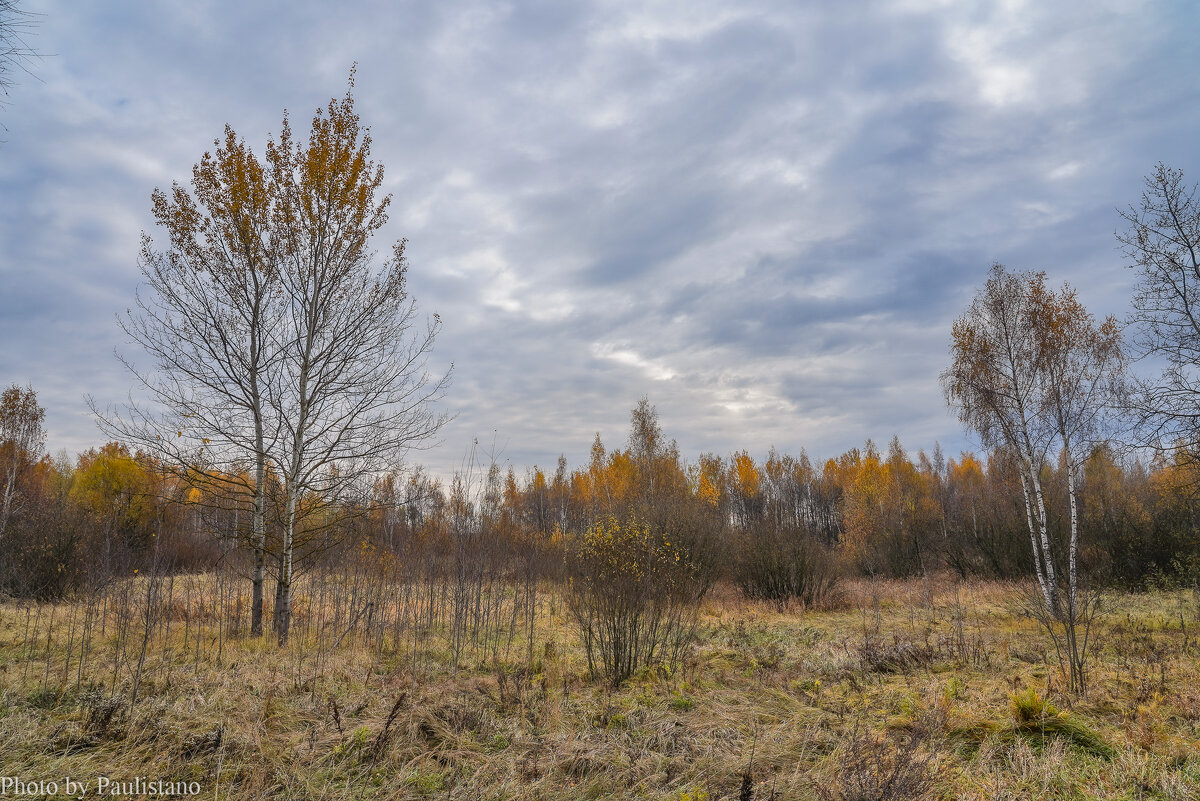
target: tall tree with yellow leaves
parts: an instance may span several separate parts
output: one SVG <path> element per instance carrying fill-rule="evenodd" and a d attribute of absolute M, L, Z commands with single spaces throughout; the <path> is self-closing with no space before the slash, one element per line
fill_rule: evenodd
<path fill-rule="evenodd" d="M 397 464 L 407 449 L 431 437 L 445 420 L 429 407 L 447 386 L 449 374 L 429 376 L 424 367 L 441 322 L 436 315 L 422 327 L 407 289 L 403 239 L 394 245 L 389 258 L 376 267 L 369 239 L 386 223 L 389 197 L 377 198 L 384 170 L 370 160 L 371 139 L 353 107 L 353 74 L 345 97 L 316 112 L 307 141 L 294 139 L 286 113 L 278 139 L 268 143 L 263 161 L 227 126 L 224 140 L 193 169 L 192 192 L 180 186 L 154 195 L 155 218 L 168 232 L 170 247 L 160 252 L 147 237 L 141 254 L 146 290 L 122 326 L 150 357 L 152 370 L 130 367 L 150 398 L 149 408 L 135 405 L 99 416 L 106 431 L 198 476 L 238 477 L 238 463 L 253 463 L 253 631 L 262 631 L 266 476 L 273 470 L 282 485 L 282 537 L 279 545 L 275 624 L 280 642 L 288 639 L 297 527 L 310 501 L 333 502 L 350 488 L 365 491 L 376 476 Z"/>
<path fill-rule="evenodd" d="M 105 433 L 147 451 L 231 498 L 252 496 L 251 544 L 253 555 L 251 631 L 255 636 L 262 633 L 264 575 L 266 560 L 266 476 L 271 450 L 277 441 L 278 421 L 269 418 L 268 385 L 281 366 L 282 354 L 267 334 L 279 326 L 285 310 L 281 303 L 280 264 L 282 241 L 275 224 L 280 182 L 228 125 L 222 140 L 193 167 L 191 189 L 175 183 L 169 192 L 155 190 L 152 197 L 155 222 L 166 231 L 167 246 L 160 250 L 149 236 L 143 236 L 140 263 L 144 281 L 135 306 L 119 321 L 126 334 L 149 358 L 150 368 L 121 357 L 147 397 L 144 403 L 131 403 L 121 410 L 96 413 Z M 240 462 L 254 465 L 252 475 L 236 468 Z"/>
<path fill-rule="evenodd" d="M 271 351 L 280 357 L 269 387 L 268 404 L 280 433 L 270 456 L 279 469 L 284 491 L 283 533 L 275 627 L 280 643 L 287 642 L 291 612 L 291 585 L 294 573 L 293 551 L 300 500 L 311 493 L 331 501 L 402 459 L 407 450 L 429 440 L 448 419 L 431 408 L 449 383 L 449 373 L 431 375 L 425 367 L 441 324 L 438 316 L 420 326 L 415 301 L 408 295 L 404 239 L 394 243 L 390 257 L 376 266 L 369 239 L 386 223 L 390 196 L 375 197 L 383 181 L 383 168 L 370 160 L 371 139 L 354 108 L 352 73 L 348 93 L 314 114 L 307 142 L 294 139 L 286 115 L 279 139 L 267 145 L 267 164 L 271 176 L 273 244 L 278 255 L 281 313 L 278 325 L 269 330 Z"/>

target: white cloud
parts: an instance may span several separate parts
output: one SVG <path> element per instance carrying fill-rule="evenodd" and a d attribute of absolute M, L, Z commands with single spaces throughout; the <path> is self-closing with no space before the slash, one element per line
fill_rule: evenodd
<path fill-rule="evenodd" d="M 676 372 L 658 360 L 650 359 L 643 357 L 630 347 L 617 345 L 610 343 L 594 343 L 591 347 L 591 354 L 597 358 L 611 361 L 617 364 L 634 368 L 642 373 L 647 377 L 655 381 L 668 381 L 676 377 Z"/>
<path fill-rule="evenodd" d="M 1079 161 L 1069 161 L 1052 169 L 1048 174 L 1048 178 L 1055 181 L 1066 179 L 1076 175 L 1085 165 Z"/>

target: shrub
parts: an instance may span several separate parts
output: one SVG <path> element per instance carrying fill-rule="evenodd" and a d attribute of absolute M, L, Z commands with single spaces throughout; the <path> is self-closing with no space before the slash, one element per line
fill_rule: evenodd
<path fill-rule="evenodd" d="M 20 515 L 15 515 L 5 533 L 3 545 L 4 554 L 0 559 L 0 594 L 6 593 L 17 597 L 34 598 L 45 601 L 62 598 L 73 587 L 81 583 L 86 572 L 86 561 L 93 551 L 89 550 L 94 538 L 87 519 L 75 505 L 68 503 L 57 505 L 37 499 Z"/>
<path fill-rule="evenodd" d="M 851 735 L 838 762 L 838 770 L 828 785 L 814 785 L 817 795 L 824 801 L 913 801 L 929 798 L 935 791 L 935 773 L 931 753 L 922 748 L 922 739 L 914 734 L 893 742 L 856 730 Z"/>
<path fill-rule="evenodd" d="M 903 673 L 911 669 L 927 666 L 933 662 L 936 656 L 934 649 L 930 646 L 910 641 L 894 635 L 891 642 L 885 642 L 866 636 L 859 648 L 859 657 L 865 671 L 880 673 Z"/>
<path fill-rule="evenodd" d="M 809 533 L 802 530 L 785 528 L 746 532 L 739 544 L 735 578 L 743 594 L 750 598 L 774 601 L 781 606 L 795 599 L 807 607 L 821 607 L 829 605 L 836 591 L 837 575 L 832 556 Z"/>
<path fill-rule="evenodd" d="M 634 518 L 622 521 L 610 516 L 593 525 L 580 539 L 570 557 L 569 607 L 577 624 L 592 675 L 604 677 L 615 686 L 643 667 L 664 662 L 673 667 L 695 632 L 695 602 L 703 587 L 696 570 L 681 548 Z"/>

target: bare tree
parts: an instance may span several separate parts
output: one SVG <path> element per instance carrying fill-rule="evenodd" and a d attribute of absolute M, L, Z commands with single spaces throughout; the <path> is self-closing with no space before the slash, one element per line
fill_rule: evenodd
<path fill-rule="evenodd" d="M 0 396 L 0 479 L 3 483 L 0 489 L 0 539 L 1 541 L 17 501 L 16 489 L 18 476 L 22 467 L 38 458 L 44 443 L 44 409 L 38 404 L 36 394 L 31 387 L 21 388 L 14 384 L 5 389 Z"/>
<path fill-rule="evenodd" d="M 1168 447 L 1179 446 L 1188 455 L 1200 448 L 1200 203 L 1196 186 L 1187 187 L 1181 172 L 1160 163 L 1146 180 L 1140 203 L 1120 213 L 1130 226 L 1115 236 L 1139 273 L 1130 320 L 1136 330 L 1132 341 L 1139 356 L 1163 365 L 1158 378 L 1140 381 L 1130 400 L 1145 444 L 1155 445 L 1166 442 Z"/>
<path fill-rule="evenodd" d="M 8 90 L 14 83 L 12 75 L 14 68 L 28 72 L 27 64 L 39 54 L 26 42 L 26 37 L 32 27 L 33 15 L 21 8 L 18 0 L 0 0 L 0 92 L 7 96 Z"/>
<path fill-rule="evenodd" d="M 154 191 L 153 210 L 156 222 L 166 230 L 170 246 L 160 252 L 148 236 L 144 237 L 140 262 L 144 281 L 134 309 L 118 320 L 124 332 L 150 357 L 153 369 L 138 368 L 130 359 L 121 358 L 149 397 L 150 406 L 128 403 L 123 410 L 96 413 L 105 432 L 152 453 L 211 488 L 253 498 L 250 539 L 254 557 L 251 631 L 262 633 L 266 500 L 265 481 L 269 450 L 276 438 L 277 423 L 267 419 L 266 384 L 281 360 L 266 332 L 277 324 L 283 312 L 279 302 L 278 254 L 272 216 L 276 207 L 272 178 L 229 126 L 222 141 L 193 168 L 192 192 L 175 183 L 170 192 Z M 246 463 L 254 465 L 252 477 L 237 468 Z"/>
<path fill-rule="evenodd" d="M 286 116 L 279 141 L 268 145 L 267 159 L 278 190 L 275 224 L 280 256 L 280 288 L 285 312 L 271 332 L 274 351 L 282 357 L 269 394 L 273 417 L 282 431 L 272 457 L 283 481 L 285 504 L 276 625 L 279 642 L 288 641 L 296 527 L 302 501 L 308 497 L 332 500 L 395 464 L 408 449 L 428 441 L 447 419 L 433 412 L 431 402 L 441 397 L 450 375 L 430 376 L 425 367 L 441 322 L 437 315 L 421 327 L 415 304 L 406 291 L 405 241 L 396 242 L 389 257 L 377 268 L 368 247 L 371 235 L 384 225 L 390 196 L 375 200 L 384 169 L 370 161 L 371 136 L 361 128 L 350 91 L 315 114 L 307 144 L 293 140 Z"/>

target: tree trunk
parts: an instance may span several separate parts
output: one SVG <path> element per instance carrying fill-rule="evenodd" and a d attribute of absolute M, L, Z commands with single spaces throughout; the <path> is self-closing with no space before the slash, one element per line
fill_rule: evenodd
<path fill-rule="evenodd" d="M 254 511 L 252 527 L 252 545 L 254 556 L 254 569 L 252 579 L 252 605 L 251 636 L 261 636 L 263 632 L 263 588 L 265 568 L 265 457 L 260 447 L 256 465 Z"/>
<path fill-rule="evenodd" d="M 1070 509 L 1070 528 L 1068 574 L 1068 611 L 1071 621 L 1075 619 L 1077 608 L 1077 562 L 1078 540 L 1078 509 L 1075 476 L 1076 466 L 1068 451 L 1067 464 L 1067 485 Z"/>
<path fill-rule="evenodd" d="M 2 505 L 0 508 L 0 538 L 2 538 L 10 518 L 12 506 L 12 500 L 15 490 L 15 486 L 16 466 L 14 464 L 7 472 Z"/>
<path fill-rule="evenodd" d="M 1025 504 L 1027 523 L 1030 536 L 1036 576 L 1048 610 L 1052 609 L 1052 594 L 1045 575 L 1040 550 L 1039 540 L 1035 524 L 1029 479 L 1022 471 L 1020 475 Z"/>
<path fill-rule="evenodd" d="M 291 611 L 291 588 L 293 568 L 293 546 L 296 503 L 295 492 L 289 489 L 287 497 L 286 522 L 281 553 L 281 562 L 278 586 L 278 603 L 276 613 L 276 627 L 279 646 L 285 646 L 288 641 Z"/>
<path fill-rule="evenodd" d="M 1041 556 L 1048 593 L 1048 599 L 1049 611 L 1057 616 L 1060 612 L 1059 594 L 1056 574 L 1048 531 L 1048 526 L 1044 495 L 1040 480 L 1031 463 L 1031 479 L 1036 503 L 1038 530 L 1041 547 Z"/>

